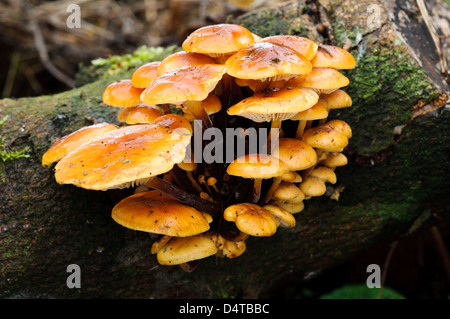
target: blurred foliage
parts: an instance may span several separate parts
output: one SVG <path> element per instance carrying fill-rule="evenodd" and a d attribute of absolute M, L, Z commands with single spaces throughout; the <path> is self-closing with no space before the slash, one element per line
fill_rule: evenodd
<path fill-rule="evenodd" d="M 377 299 L 380 289 L 381 288 L 369 288 L 364 284 L 356 284 L 354 285 L 347 285 L 336 289 L 328 293 L 321 296 L 320 299 Z M 381 295 L 380 299 L 405 299 L 405 297 L 390 288 L 384 287 Z"/>
<path fill-rule="evenodd" d="M 129 77 L 130 72 L 134 71 L 138 67 L 146 63 L 163 60 L 167 56 L 181 50 L 181 48 L 175 45 L 164 47 L 148 47 L 144 45 L 140 47 L 131 53 L 120 55 L 114 55 L 104 58 L 99 58 L 92 60 L 90 65 L 80 65 L 80 69 L 76 76 L 76 86 L 78 87 L 97 80 L 113 76 L 118 76 Z"/>

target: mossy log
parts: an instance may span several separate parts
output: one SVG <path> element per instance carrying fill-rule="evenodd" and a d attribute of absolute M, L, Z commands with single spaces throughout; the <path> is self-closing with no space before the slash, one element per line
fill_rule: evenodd
<path fill-rule="evenodd" d="M 273 8 L 264 8 L 244 15 L 234 20 L 262 36 L 281 33 L 303 35 L 319 41 L 348 47 L 357 59 L 357 69 L 345 72 L 351 83 L 347 90 L 353 99 L 353 106 L 329 116 L 347 121 L 353 129 L 353 137 L 345 152 L 349 159 L 349 165 L 337 169 L 338 182 L 325 196 L 307 201 L 303 212 L 296 215 L 297 224 L 294 229 L 280 230 L 270 238 L 248 238 L 246 252 L 237 259 L 206 258 L 190 274 L 177 267 L 160 266 L 149 251 L 154 239 L 146 233 L 129 230 L 115 223 L 109 215 L 117 199 L 114 192 L 89 191 L 68 185 L 56 185 L 52 169 L 41 166 L 41 156 L 56 139 L 94 121 L 116 122 L 117 110 L 101 104 L 101 95 L 105 87 L 116 78 L 124 77 L 123 73 L 100 79 L 61 94 L 31 98 L 0 100 L 0 116 L 7 119 L 0 129 L 5 148 L 16 151 L 29 146 L 29 157 L 1 163 L 3 180 L 0 184 L 0 298 L 203 298 L 268 297 L 286 282 L 297 283 L 316 276 L 325 270 L 349 259 L 357 253 L 408 235 L 423 224 L 436 222 L 449 216 L 450 168 L 450 110 L 446 107 L 448 86 L 438 67 L 439 57 L 414 1 L 407 1 L 401 6 L 395 1 L 331 1 L 288 2 Z M 67 288 L 67 267 L 75 263 L 81 268 L 81 289 Z M 377 4 L 379 23 L 368 25 L 369 5 Z"/>

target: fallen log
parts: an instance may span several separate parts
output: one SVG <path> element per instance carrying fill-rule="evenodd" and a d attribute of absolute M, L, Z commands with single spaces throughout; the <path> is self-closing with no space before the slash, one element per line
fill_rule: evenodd
<path fill-rule="evenodd" d="M 0 297 L 7 298 L 249 298 L 268 297 L 287 282 L 296 283 L 318 276 L 321 272 L 347 260 L 358 253 L 409 235 L 419 228 L 449 218 L 450 114 L 448 107 L 448 85 L 439 65 L 439 53 L 414 1 L 401 5 L 393 1 L 320 1 L 297 1 L 250 12 L 233 20 L 261 36 L 283 33 L 307 36 L 318 41 L 347 47 L 357 59 L 357 69 L 345 72 L 351 83 L 346 91 L 353 97 L 353 106 L 330 115 L 349 123 L 353 130 L 351 142 L 345 152 L 349 160 L 349 165 L 337 169 L 338 183 L 328 189 L 326 197 L 308 200 L 304 211 L 296 215 L 297 224 L 294 229 L 280 230 L 271 238 L 248 238 L 246 252 L 237 259 L 209 258 L 201 261 L 195 271 L 188 273 L 177 267 L 160 266 L 150 251 L 154 238 L 146 233 L 129 230 L 115 223 L 110 217 L 112 206 L 125 195 L 122 191 L 112 192 L 91 191 L 55 183 L 52 169 L 41 166 L 41 156 L 55 140 L 81 127 L 99 121 L 116 122 L 117 110 L 101 104 L 101 94 L 106 86 L 122 73 L 88 83 L 72 90 L 51 96 L 0 100 L 0 117 L 6 119 L 0 129 L 4 150 L 17 151 L 27 147 L 29 157 L 0 162 L 3 180 L 0 184 Z M 81 288 L 68 288 L 68 266 L 72 264 L 79 265 L 81 272 Z"/>

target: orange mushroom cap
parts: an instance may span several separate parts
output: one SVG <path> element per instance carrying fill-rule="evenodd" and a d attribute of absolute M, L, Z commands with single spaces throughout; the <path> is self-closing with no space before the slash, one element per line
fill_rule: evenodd
<path fill-rule="evenodd" d="M 123 226 L 135 230 L 170 236 L 181 237 L 191 236 L 205 232 L 210 228 L 208 220 L 213 220 L 206 214 L 192 207 L 186 205 L 171 197 L 156 190 L 153 190 L 132 195 L 122 200 L 113 207 L 111 215 L 114 221 Z"/>
<path fill-rule="evenodd" d="M 149 86 L 158 76 L 158 71 L 157 73 L 158 68 L 161 63 L 160 61 L 156 61 L 154 62 L 146 63 L 135 70 L 131 78 L 132 85 L 137 88 L 145 88 Z"/>
<path fill-rule="evenodd" d="M 143 102 L 150 105 L 163 104 L 180 104 L 186 101 L 201 101 L 207 98 L 209 93 L 213 91 L 217 84 L 221 79 L 226 70 L 223 65 L 213 64 L 202 64 L 204 65 L 190 66 L 176 69 L 166 73 L 157 78 L 152 84 L 143 91 L 141 97 Z"/>
<path fill-rule="evenodd" d="M 169 171 L 174 165 L 183 161 L 186 154 L 186 147 L 190 142 L 192 131 L 190 123 L 181 116 L 173 114 L 159 116 L 151 125 L 136 125 L 123 127 L 113 131 L 105 133 L 83 144 L 65 156 L 55 167 L 55 179 L 60 184 L 72 184 L 86 189 L 103 190 L 127 187 L 144 183 L 152 177 Z"/>
<path fill-rule="evenodd" d="M 306 58 L 306 59 L 311 60 L 315 57 L 318 49 L 318 44 L 311 40 L 307 38 L 299 36 L 291 35 L 278 35 L 274 36 L 271 36 L 263 38 L 257 42 L 270 42 L 276 44 L 285 46 L 295 50 Z"/>
<path fill-rule="evenodd" d="M 329 94 L 321 94 L 321 96 L 320 97 L 327 101 L 328 107 L 330 109 L 337 109 L 341 108 L 350 107 L 352 104 L 352 100 L 350 96 L 344 91 L 340 89 L 338 89 L 333 92 Z"/>
<path fill-rule="evenodd" d="M 140 97 L 143 90 L 144 89 L 133 86 L 132 81 L 128 79 L 118 81 L 114 82 L 107 86 L 103 93 L 102 98 L 104 103 L 110 106 L 123 108 L 124 107 L 136 106 L 142 103 Z"/>
<path fill-rule="evenodd" d="M 288 47 L 282 46 L 269 42 L 257 42 L 240 50 L 228 58 L 225 64 L 227 68 L 227 73 L 233 77 L 242 79 L 275 80 L 288 79 L 300 74 L 307 74 L 311 72 L 312 66 L 310 62 L 303 56 L 296 51 Z"/>
<path fill-rule="evenodd" d="M 120 111 L 118 115 L 118 119 L 120 122 L 124 122 L 131 125 L 136 124 L 147 124 L 151 123 L 158 117 L 164 114 L 161 108 L 155 106 L 141 105 L 136 106 L 124 108 Z"/>
<path fill-rule="evenodd" d="M 228 56 L 249 45 L 254 43 L 255 39 L 252 33 L 244 27 L 234 24 L 219 24 L 202 27 L 191 33 L 184 41 L 182 45 L 183 50 L 187 51 L 200 53 L 219 58 L 222 56 Z"/>
<path fill-rule="evenodd" d="M 311 90 L 305 88 L 296 87 L 292 88 L 287 88 L 267 90 L 249 97 L 230 107 L 226 112 L 230 115 L 239 115 L 250 119 L 253 121 L 258 122 L 289 119 L 297 114 L 297 113 L 309 108 L 316 104 L 319 98 L 318 94 Z"/>
<path fill-rule="evenodd" d="M 332 68 L 313 68 L 311 72 L 308 74 L 289 80 L 286 86 L 298 86 L 312 89 L 319 93 L 323 93 L 327 94 L 332 92 L 340 88 L 347 86 L 350 82 L 348 78 L 338 71 Z"/>
<path fill-rule="evenodd" d="M 116 125 L 107 123 L 100 123 L 89 126 L 83 127 L 57 140 L 44 154 L 42 158 L 42 165 L 47 166 L 54 162 L 58 161 L 61 159 L 77 147 L 102 134 L 120 128 Z"/>
<path fill-rule="evenodd" d="M 347 51 L 343 49 L 336 46 L 328 45 L 321 45 L 318 49 L 315 57 L 311 61 L 313 67 L 318 68 L 324 68 L 347 69 L 352 69 L 356 67 L 356 61 L 354 57 Z"/>
<path fill-rule="evenodd" d="M 215 64 L 215 62 L 210 56 L 199 53 L 191 52 L 181 51 L 170 55 L 163 60 L 161 62 L 157 70 L 158 75 L 162 75 L 173 70 L 183 67 L 190 66 L 205 64 Z"/>

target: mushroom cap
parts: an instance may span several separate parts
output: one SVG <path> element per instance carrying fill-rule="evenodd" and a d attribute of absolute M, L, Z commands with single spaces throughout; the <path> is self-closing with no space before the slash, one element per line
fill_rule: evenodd
<path fill-rule="evenodd" d="M 176 69 L 168 72 L 160 76 L 148 87 L 142 92 L 141 96 L 142 102 L 150 105 L 163 104 L 180 104 L 189 101 L 201 101 L 207 98 L 209 93 L 213 91 L 217 84 L 221 79 L 226 70 L 223 65 L 213 64 L 202 64 L 204 65 L 189 66 Z"/>
<path fill-rule="evenodd" d="M 352 101 L 351 97 L 343 90 L 339 89 L 329 94 L 322 94 L 320 97 L 327 101 L 328 107 L 330 109 L 337 109 L 342 108 L 349 107 L 352 105 Z"/>
<path fill-rule="evenodd" d="M 326 182 L 330 182 L 331 184 L 335 184 L 337 180 L 337 177 L 334 171 L 327 167 L 323 166 L 319 166 L 315 168 L 310 172 L 309 176 L 312 176 L 317 177 Z"/>
<path fill-rule="evenodd" d="M 277 158 L 273 156 L 264 154 L 249 154 L 238 158 L 228 165 L 227 174 L 247 178 L 261 178 L 263 179 L 281 176 L 289 171 L 289 169 L 286 164 Z"/>
<path fill-rule="evenodd" d="M 158 71 L 157 73 L 158 68 L 161 63 L 160 61 L 153 61 L 155 62 L 150 62 L 143 65 L 137 68 L 133 73 L 131 77 L 131 81 L 133 86 L 137 88 L 145 88 L 149 86 L 158 76 Z"/>
<path fill-rule="evenodd" d="M 324 194 L 326 190 L 326 186 L 324 181 L 317 177 L 311 176 L 307 176 L 299 185 L 301 191 L 307 196 L 320 196 Z"/>
<path fill-rule="evenodd" d="M 118 120 L 125 123 L 130 125 L 137 124 L 147 124 L 151 123 L 158 117 L 164 114 L 161 108 L 156 106 L 144 105 L 143 104 L 137 106 L 129 107 L 121 109 L 118 115 Z"/>
<path fill-rule="evenodd" d="M 256 204 L 250 203 L 241 203 L 239 204 L 232 205 L 226 208 L 223 215 L 225 220 L 235 223 L 237 228 L 242 232 L 252 236 L 261 237 L 272 236 L 276 232 L 277 226 L 277 221 L 271 212 Z"/>
<path fill-rule="evenodd" d="M 169 114 L 158 117 L 151 125 L 136 125 L 123 127 L 103 134 L 78 147 L 63 158 L 55 167 L 55 179 L 60 184 L 73 184 L 79 187 L 96 190 L 105 190 L 115 188 L 123 188 L 144 183 L 154 176 L 167 172 L 176 164 L 184 160 L 187 146 L 190 142 L 192 130 L 189 122 L 179 115 Z"/>
<path fill-rule="evenodd" d="M 298 183 L 302 181 L 302 179 L 301 175 L 294 171 L 289 171 L 281 176 L 280 179 L 283 181 L 294 183 Z"/>
<path fill-rule="evenodd" d="M 130 79 L 126 79 L 118 81 L 112 83 L 107 86 L 102 95 L 102 99 L 105 104 L 110 106 L 117 107 L 129 107 L 138 105 L 142 103 L 140 96 L 143 90 L 142 88 L 134 87 Z"/>
<path fill-rule="evenodd" d="M 277 221 L 278 226 L 284 228 L 291 228 L 295 227 L 296 223 L 295 217 L 289 212 L 283 208 L 273 204 L 269 204 L 262 206 L 267 210 L 274 216 Z"/>
<path fill-rule="evenodd" d="M 356 61 L 354 57 L 347 51 L 343 49 L 336 46 L 328 45 L 320 45 L 317 51 L 316 55 L 311 61 L 313 67 L 318 68 L 324 68 L 347 69 L 351 69 L 356 67 Z"/>
<path fill-rule="evenodd" d="M 202 27 L 196 30 L 186 37 L 182 45 L 183 50 L 193 52 L 201 53 L 215 57 L 215 56 L 224 54 L 229 55 L 255 42 L 255 39 L 252 33 L 244 27 L 234 24 L 217 24 Z"/>
<path fill-rule="evenodd" d="M 329 121 L 325 124 L 327 124 L 335 129 L 339 130 L 340 131 L 349 139 L 352 137 L 352 130 L 350 126 L 345 121 L 336 119 L 334 120 Z"/>
<path fill-rule="evenodd" d="M 348 163 L 348 159 L 347 158 L 343 153 L 337 152 L 332 152 L 334 153 L 329 153 L 326 158 L 322 162 L 322 164 L 328 167 L 333 168 L 346 165 Z"/>
<path fill-rule="evenodd" d="M 303 201 L 299 201 L 297 202 L 273 202 L 273 204 L 287 211 L 292 214 L 295 214 L 300 212 L 303 211 L 304 207 L 304 203 Z"/>
<path fill-rule="evenodd" d="M 348 86 L 350 82 L 348 78 L 341 73 L 335 69 L 331 68 L 313 68 L 310 73 L 303 76 L 297 77 L 289 80 L 286 86 L 297 86 L 314 89 L 316 92 L 328 94 L 342 87 Z"/>
<path fill-rule="evenodd" d="M 305 120 L 303 121 L 314 120 L 323 119 L 327 118 L 329 113 L 328 108 L 328 106 L 326 100 L 319 98 L 318 102 L 310 108 L 305 110 L 298 113 L 293 117 L 292 116 L 291 120 Z"/>
<path fill-rule="evenodd" d="M 329 125 L 325 124 L 319 126 L 313 127 L 305 130 L 302 137 L 302 140 L 314 148 L 325 149 L 338 149 L 346 147 L 348 144 L 348 139 L 346 135 L 340 131 L 335 129 Z"/>
<path fill-rule="evenodd" d="M 157 256 L 158 262 L 163 265 L 178 265 L 186 263 L 190 261 L 202 259 L 217 254 L 217 248 L 214 242 L 207 236 L 200 234 L 195 236 L 185 237 L 177 237 L 170 239 L 163 248 L 158 251 Z"/>
<path fill-rule="evenodd" d="M 297 171 L 306 169 L 313 166 L 317 160 L 317 155 L 315 151 L 312 146 L 305 142 L 301 140 L 287 137 L 283 137 L 278 140 L 278 148 L 275 148 L 272 155 L 278 158 L 287 165 L 290 171 Z"/>
<path fill-rule="evenodd" d="M 55 162 L 60 160 L 69 153 L 77 147 L 102 134 L 120 128 L 116 125 L 107 123 L 100 123 L 89 126 L 83 127 L 69 134 L 64 136 L 56 141 L 52 145 L 44 154 L 42 158 L 42 165 L 47 166 Z"/>
<path fill-rule="evenodd" d="M 114 206 L 111 215 L 114 221 L 123 226 L 130 229 L 169 236 L 182 237 L 190 236 L 202 233 L 210 229 L 209 222 L 211 218 L 208 214 L 201 212 L 192 207 L 186 205 L 175 199 L 156 190 L 152 190 L 146 192 L 138 193 L 127 197 Z"/>
<path fill-rule="evenodd" d="M 269 42 L 280 45 L 288 47 L 296 51 L 302 55 L 308 60 L 311 61 L 315 56 L 319 47 L 317 43 L 307 38 L 299 36 L 291 35 L 274 35 L 276 36 L 271 36 L 263 38 L 257 42 Z"/>
<path fill-rule="evenodd" d="M 310 62 L 303 56 L 296 51 L 290 48 L 269 42 L 257 42 L 240 50 L 228 58 L 225 64 L 227 69 L 227 73 L 235 78 L 246 79 L 274 79 L 272 80 L 288 79 L 300 74 L 307 74 L 311 72 L 312 67 Z"/>
<path fill-rule="evenodd" d="M 290 182 L 282 181 L 278 187 L 274 192 L 272 196 L 272 200 L 277 201 L 288 201 L 293 200 L 298 196 L 299 196 L 301 192 L 299 188 L 293 183 Z"/>
<path fill-rule="evenodd" d="M 199 53 L 191 52 L 181 51 L 170 55 L 163 59 L 159 65 L 157 69 L 157 74 L 162 75 L 166 73 L 179 68 L 188 66 L 192 66 L 206 64 L 215 64 L 215 62 L 210 56 Z"/>
<path fill-rule="evenodd" d="M 299 87 L 287 88 L 267 90 L 249 97 L 230 107 L 226 112 L 230 115 L 236 115 L 248 118 L 256 122 L 267 122 L 275 120 L 284 120 L 289 119 L 298 113 L 311 107 L 316 104 L 319 98 L 318 94 L 311 90 Z"/>

